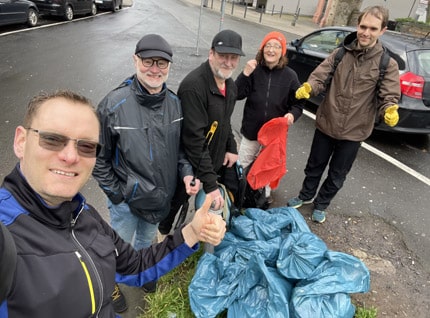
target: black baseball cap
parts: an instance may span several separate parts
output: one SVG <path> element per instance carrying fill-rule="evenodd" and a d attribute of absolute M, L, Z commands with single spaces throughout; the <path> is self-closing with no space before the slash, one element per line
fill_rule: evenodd
<path fill-rule="evenodd" d="M 219 32 L 213 39 L 212 44 L 212 48 L 218 53 L 235 54 L 243 56 L 245 55 L 242 50 L 242 39 L 240 35 L 234 31 L 228 29 Z"/>
<path fill-rule="evenodd" d="M 149 34 L 142 37 L 139 41 L 136 46 L 135 54 L 142 58 L 160 57 L 169 61 L 173 62 L 172 58 L 173 54 L 172 49 L 168 42 L 162 37 L 156 34 Z"/>

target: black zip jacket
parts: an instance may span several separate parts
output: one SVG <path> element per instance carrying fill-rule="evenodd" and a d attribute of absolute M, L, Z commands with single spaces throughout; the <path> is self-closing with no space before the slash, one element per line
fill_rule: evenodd
<path fill-rule="evenodd" d="M 294 117 L 295 122 L 302 114 L 304 105 L 304 101 L 295 99 L 295 92 L 301 85 L 295 72 L 289 67 L 269 69 L 267 66 L 259 64 L 248 78 L 241 72 L 235 82 L 238 89 L 238 100 L 246 99 L 242 121 L 241 132 L 243 136 L 250 140 L 257 140 L 258 132 L 263 125 L 270 120 L 277 117 L 281 117 L 290 112 Z"/>
<path fill-rule="evenodd" d="M 231 127 L 231 118 L 236 100 L 237 94 L 237 88 L 232 79 L 225 80 L 226 94 L 225 98 L 220 92 L 217 86 L 211 69 L 208 60 L 186 76 L 181 83 L 178 90 L 178 95 L 181 100 L 184 117 L 184 121 L 182 131 L 182 138 L 185 151 L 188 159 L 194 168 L 194 172 L 203 183 L 204 192 L 208 193 L 218 189 L 217 181 L 218 173 L 222 166 L 226 152 L 237 154 L 237 147 Z M 218 125 L 208 150 L 204 150 L 205 137 L 211 126 L 214 121 L 218 121 Z"/>
<path fill-rule="evenodd" d="M 131 212 L 141 217 L 149 223 L 156 224 L 166 217 L 170 209 L 170 202 L 174 194 L 178 177 L 182 180 L 185 175 L 193 175 L 192 166 L 188 161 L 182 148 L 180 136 L 183 116 L 180 102 L 177 96 L 165 86 L 159 94 L 150 94 L 143 89 L 134 75 L 124 81 L 120 86 L 108 94 L 100 103 L 97 110 L 101 123 L 101 130 L 100 141 L 104 146 L 97 159 L 93 174 L 102 189 L 115 205 L 124 200 L 129 205 Z"/>
<path fill-rule="evenodd" d="M 198 243 L 191 249 L 185 244 L 181 231 L 178 230 L 161 243 L 140 251 L 135 251 L 132 246 L 122 240 L 116 233 L 102 218 L 94 208 L 86 204 L 83 196 L 79 194 L 71 201 L 54 208 L 48 207 L 29 185 L 17 167 L 5 179 L 0 192 L 0 221 L 6 225 L 13 237 L 17 252 L 17 263 L 11 289 L 7 294 L 6 300 L 0 304 L 0 317 L 29 318 L 62 318 L 115 317 L 110 295 L 113 291 L 116 277 L 117 281 L 128 285 L 139 286 L 157 279 L 178 265 L 198 248 Z"/>

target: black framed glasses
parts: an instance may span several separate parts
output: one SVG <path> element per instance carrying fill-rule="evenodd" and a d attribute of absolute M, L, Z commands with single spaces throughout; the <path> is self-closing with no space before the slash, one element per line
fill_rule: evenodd
<path fill-rule="evenodd" d="M 166 69 L 169 65 L 169 61 L 168 61 L 164 59 L 143 58 L 140 58 L 143 66 L 147 67 L 148 68 L 152 67 L 154 64 L 155 63 L 159 69 Z"/>
<path fill-rule="evenodd" d="M 29 127 L 24 129 L 26 129 L 36 133 L 39 135 L 39 146 L 47 150 L 59 152 L 65 148 L 69 141 L 74 141 L 79 155 L 83 157 L 90 158 L 97 157 L 102 147 L 99 143 L 94 141 L 83 139 L 75 139 L 59 134 L 51 132 L 39 130 Z"/>

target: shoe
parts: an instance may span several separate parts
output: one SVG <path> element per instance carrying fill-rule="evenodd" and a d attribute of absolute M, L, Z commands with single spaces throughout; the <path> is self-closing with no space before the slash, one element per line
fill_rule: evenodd
<path fill-rule="evenodd" d="M 294 208 L 298 208 L 302 206 L 304 204 L 309 204 L 313 202 L 313 199 L 305 200 L 303 200 L 298 197 L 294 197 L 287 201 L 287 206 Z"/>
<path fill-rule="evenodd" d="M 319 223 L 323 223 L 326 219 L 325 215 L 325 211 L 315 209 L 312 214 L 312 221 Z"/>
<path fill-rule="evenodd" d="M 142 286 L 142 290 L 146 293 L 155 293 L 156 291 L 157 283 L 156 281 L 152 281 L 147 283 Z"/>
<path fill-rule="evenodd" d="M 117 313 L 121 313 L 127 310 L 128 309 L 125 298 L 120 289 L 118 285 L 119 284 L 115 284 L 115 287 L 113 292 L 111 296 L 111 298 L 114 310 Z"/>

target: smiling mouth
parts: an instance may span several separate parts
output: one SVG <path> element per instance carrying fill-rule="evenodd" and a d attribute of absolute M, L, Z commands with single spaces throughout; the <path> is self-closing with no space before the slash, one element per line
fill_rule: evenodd
<path fill-rule="evenodd" d="M 72 177 L 77 176 L 77 174 L 72 172 L 66 172 L 58 170 L 51 170 L 53 173 L 65 176 Z"/>

